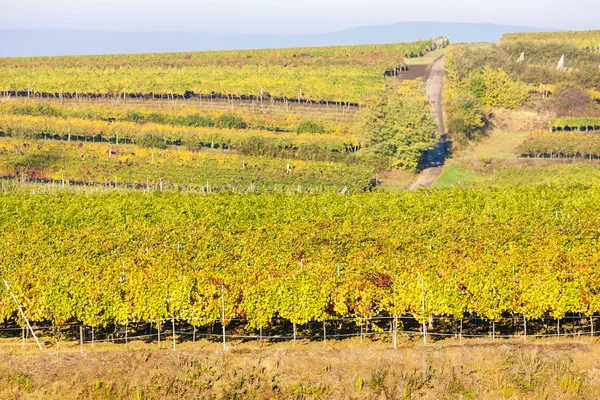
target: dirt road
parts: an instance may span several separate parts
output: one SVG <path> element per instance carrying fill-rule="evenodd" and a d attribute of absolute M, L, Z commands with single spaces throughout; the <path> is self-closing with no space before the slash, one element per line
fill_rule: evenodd
<path fill-rule="evenodd" d="M 447 144 L 445 138 L 445 130 L 442 112 L 442 94 L 444 70 L 444 61 L 442 56 L 432 65 L 426 84 L 427 97 L 432 107 L 438 128 L 438 136 L 439 140 L 435 147 L 424 154 L 422 164 L 421 171 L 407 189 L 412 190 L 428 187 L 434 184 L 442 171 L 446 156 L 447 150 Z"/>

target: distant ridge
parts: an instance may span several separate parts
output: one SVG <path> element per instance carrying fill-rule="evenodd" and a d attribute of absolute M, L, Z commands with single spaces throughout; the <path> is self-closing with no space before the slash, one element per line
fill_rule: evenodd
<path fill-rule="evenodd" d="M 166 52 L 291 47 L 321 46 L 404 42 L 444 35 L 449 36 L 452 42 L 497 41 L 504 33 L 546 31 L 538 28 L 480 23 L 408 22 L 386 25 L 358 27 L 330 33 L 303 35 L 222 35 L 207 33 L 166 31 L 136 32 L 64 30 L 60 29 L 40 30 L 0 30 L 0 57 L 17 56 L 34 56 Z"/>

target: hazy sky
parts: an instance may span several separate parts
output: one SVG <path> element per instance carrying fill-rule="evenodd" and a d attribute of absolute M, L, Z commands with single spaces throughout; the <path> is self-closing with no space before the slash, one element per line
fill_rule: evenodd
<path fill-rule="evenodd" d="M 178 30 L 221 33 L 254 33 L 285 34 L 327 32 L 350 27 L 394 23 L 404 21 L 481 22 L 561 29 L 600 29 L 600 0 L 431 0 L 427 1 L 403 0 L 0 0 L 1 29 L 57 28 L 99 30 Z"/>

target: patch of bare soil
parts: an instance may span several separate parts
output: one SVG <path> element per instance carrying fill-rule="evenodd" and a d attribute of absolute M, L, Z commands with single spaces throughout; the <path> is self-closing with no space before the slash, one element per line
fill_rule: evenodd
<path fill-rule="evenodd" d="M 0 365 L 0 398 L 5 399 L 207 399 L 235 398 L 272 399 L 391 399 L 412 398 L 417 399 L 463 398 L 566 399 L 595 398 L 600 391 L 600 346 L 589 338 L 528 341 L 518 340 L 505 341 L 453 340 L 446 344 L 419 345 L 409 340 L 402 341 L 395 351 L 389 343 L 368 340 L 339 343 L 334 340 L 326 344 L 313 342 L 273 343 L 258 347 L 254 344 L 243 351 L 224 351 L 215 343 L 196 343 L 194 347 L 183 347 L 177 351 L 108 347 L 82 353 L 49 351 L 3 354 L 3 361 Z"/>
<path fill-rule="evenodd" d="M 549 114 L 541 114 L 533 111 L 513 110 L 494 108 L 491 115 L 491 124 L 494 129 L 506 132 L 525 132 L 544 131 L 549 129 L 549 121 L 553 116 Z"/>
<path fill-rule="evenodd" d="M 398 78 L 402 80 L 414 80 L 420 78 L 425 80 L 428 72 L 429 65 L 420 65 L 410 65 L 407 71 L 403 71 L 399 74 Z"/>

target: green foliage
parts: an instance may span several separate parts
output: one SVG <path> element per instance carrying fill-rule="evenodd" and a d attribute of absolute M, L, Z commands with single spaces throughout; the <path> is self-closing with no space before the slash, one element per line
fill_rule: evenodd
<path fill-rule="evenodd" d="M 552 130 L 564 130 L 568 131 L 573 130 L 589 131 L 598 130 L 600 131 L 600 118 L 558 118 L 550 120 L 550 126 Z"/>
<path fill-rule="evenodd" d="M 398 315 L 462 317 L 464 313 L 475 313 L 484 318 L 495 319 L 504 314 L 518 313 L 532 319 L 549 315 L 559 319 L 567 313 L 591 314 L 600 311 L 599 272 L 591 261 L 597 252 L 597 227 L 600 222 L 600 187 L 579 185 L 553 186 L 544 185 L 531 187 L 454 189 L 438 191 L 407 192 L 400 195 L 380 193 L 346 195 L 217 194 L 202 196 L 177 192 L 78 194 L 31 194 L 30 190 L 0 193 L 0 228 L 2 232 L 0 274 L 13 283 L 14 292 L 32 321 L 79 321 L 91 325 L 170 317 L 219 319 L 221 311 L 221 282 L 225 283 L 226 318 L 244 318 L 250 327 L 265 327 L 278 318 L 301 324 L 332 317 L 363 318 L 381 314 Z M 0 321 L 16 318 L 15 306 L 7 301 L 0 310 Z M 426 282 L 425 315 L 422 311 L 421 277 Z M 383 373 L 373 374 L 373 386 L 380 389 Z M 387 277 L 383 285 L 378 276 Z"/>
<path fill-rule="evenodd" d="M 365 108 L 362 112 L 361 121 L 365 135 L 365 141 L 368 152 L 376 158 L 386 158 L 389 162 L 388 167 L 396 167 L 411 170 L 416 169 L 423 153 L 427 150 L 433 148 L 436 142 L 436 126 L 431 113 L 430 106 L 425 97 L 423 82 L 419 81 L 405 81 L 401 87 L 389 90 L 386 96 L 369 99 Z"/>
<path fill-rule="evenodd" d="M 481 103 L 477 97 L 465 91 L 460 91 L 446 90 L 444 94 L 444 101 L 446 113 L 446 126 L 454 141 L 461 145 L 466 145 L 469 141 L 481 137 L 484 133 L 486 125 L 486 120 Z"/>
<path fill-rule="evenodd" d="M 476 75 L 475 83 L 471 82 L 471 89 L 475 85 L 476 92 L 473 93 L 477 95 L 483 104 L 492 106 L 501 107 L 509 109 L 517 109 L 526 103 L 529 98 L 529 89 L 524 85 L 517 81 L 513 81 L 503 69 L 495 69 L 485 66 L 480 75 Z"/>
<path fill-rule="evenodd" d="M 591 133 L 550 133 L 542 132 L 533 134 L 524 141 L 516 150 L 518 155 L 531 157 L 554 158 L 598 158 L 600 155 L 600 135 Z"/>
<path fill-rule="evenodd" d="M 141 146 L 165 149 L 167 148 L 167 142 L 166 137 L 156 132 L 147 132 L 142 135 L 136 140 L 136 144 Z"/>
<path fill-rule="evenodd" d="M 315 121 L 304 119 L 299 122 L 299 123 L 296 129 L 296 133 L 300 134 L 305 133 L 324 133 L 325 129 L 322 123 Z"/>
<path fill-rule="evenodd" d="M 219 116 L 215 121 L 215 125 L 219 128 L 228 129 L 244 129 L 247 127 L 246 123 L 242 117 L 238 115 L 231 113 L 227 113 L 229 114 L 224 114 Z"/>
<path fill-rule="evenodd" d="M 214 127 L 215 123 L 209 116 L 200 114 L 193 114 L 181 118 L 177 121 L 184 126 L 199 127 Z"/>

